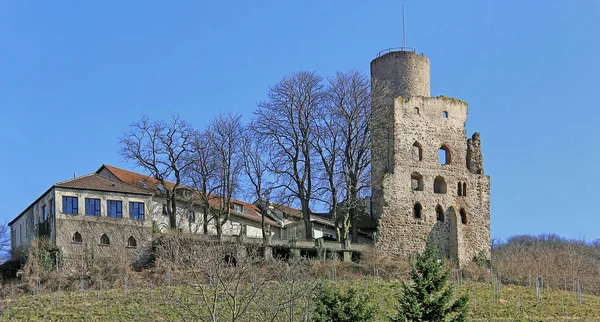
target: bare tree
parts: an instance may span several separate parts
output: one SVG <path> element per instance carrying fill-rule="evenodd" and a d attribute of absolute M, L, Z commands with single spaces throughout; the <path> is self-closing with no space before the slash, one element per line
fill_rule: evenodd
<path fill-rule="evenodd" d="M 8 260 L 10 253 L 10 227 L 6 224 L 2 224 L 4 225 L 0 225 L 0 264 Z"/>
<path fill-rule="evenodd" d="M 340 204 L 341 194 L 344 190 L 343 187 L 341 165 L 342 149 L 342 123 L 335 117 L 337 106 L 334 104 L 330 94 L 328 93 L 326 101 L 318 111 L 317 124 L 315 128 L 315 136 L 314 147 L 320 158 L 321 163 L 318 168 L 318 173 L 319 183 L 324 191 L 322 201 L 328 205 L 336 227 L 336 236 L 338 240 L 345 240 L 349 225 L 342 221 L 348 221 L 348 215 L 340 212 Z"/>
<path fill-rule="evenodd" d="M 217 170 L 217 159 L 207 130 L 195 134 L 192 146 L 192 152 L 187 156 L 190 160 L 190 165 L 185 172 L 186 183 L 195 189 L 195 191 L 191 199 L 192 204 L 198 204 L 202 210 L 203 216 L 203 233 L 208 235 L 208 225 L 212 218 L 211 200 L 215 197 L 215 192 L 219 187 Z"/>
<path fill-rule="evenodd" d="M 317 188 L 313 184 L 315 174 L 313 170 L 315 154 L 313 142 L 315 138 L 314 131 L 316 111 L 322 103 L 324 95 L 322 81 L 318 75 L 312 72 L 299 72 L 284 78 L 269 90 L 267 100 L 260 103 L 255 113 L 256 121 L 255 130 L 259 133 L 266 148 L 269 152 L 269 159 L 268 168 L 283 187 L 284 193 L 295 199 L 299 202 L 303 217 L 307 239 L 312 239 L 313 235 L 311 219 L 311 203 L 314 199 Z"/>
<path fill-rule="evenodd" d="M 361 194 L 370 187 L 371 139 L 370 133 L 371 129 L 371 93 L 368 78 L 359 72 L 337 73 L 335 77 L 329 80 L 328 97 L 332 114 L 331 117 L 339 122 L 339 130 L 341 154 L 341 171 L 343 179 L 344 207 L 347 211 L 346 216 L 341 222 L 343 224 L 342 231 L 347 231 L 349 222 L 351 222 L 353 242 L 358 239 L 358 226 L 359 214 L 364 211 L 364 202 Z"/>
<path fill-rule="evenodd" d="M 265 156 L 262 146 L 260 143 L 260 137 L 253 131 L 253 124 L 245 129 L 242 144 L 242 151 L 241 155 L 243 168 L 248 182 L 251 188 L 251 195 L 257 200 L 256 205 L 261 209 L 261 227 L 263 240 L 266 241 L 267 237 L 270 233 L 267 229 L 265 221 L 265 216 L 268 210 L 268 204 L 270 201 L 270 196 L 271 188 L 269 183 L 265 180 L 267 173 L 267 166 Z"/>
<path fill-rule="evenodd" d="M 167 202 L 166 210 L 169 217 L 170 228 L 174 230 L 177 226 L 176 219 L 177 204 L 176 191 L 180 187 L 182 174 L 189 165 L 189 161 L 184 156 L 191 151 L 194 132 L 191 126 L 174 114 L 169 122 L 151 121 L 145 117 L 130 125 L 130 131 L 125 133 L 120 139 L 121 153 L 125 159 L 133 161 L 137 166 L 141 167 L 152 177 L 157 180 L 159 184 L 156 188 L 161 191 Z"/>
<path fill-rule="evenodd" d="M 231 200 L 234 194 L 239 187 L 239 174 L 242 169 L 241 148 L 243 128 L 241 121 L 241 115 L 223 114 L 218 117 L 210 124 L 208 132 L 208 140 L 215 157 L 216 177 L 217 182 L 215 199 L 218 201 L 213 205 L 212 214 L 212 219 L 215 223 L 219 240 L 222 235 L 222 227 L 229 220 L 232 208 Z"/>

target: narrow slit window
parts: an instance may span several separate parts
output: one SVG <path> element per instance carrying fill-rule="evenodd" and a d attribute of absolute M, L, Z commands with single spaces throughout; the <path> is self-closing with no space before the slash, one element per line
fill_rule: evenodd
<path fill-rule="evenodd" d="M 467 183 L 465 182 L 463 182 L 462 192 L 462 196 L 467 196 Z"/>
<path fill-rule="evenodd" d="M 422 205 L 418 202 L 414 204 L 413 210 L 413 214 L 414 218 L 418 219 L 422 219 Z"/>
<path fill-rule="evenodd" d="M 422 161 L 423 159 L 423 153 L 422 146 L 417 142 L 415 142 L 412 147 L 412 159 L 415 161 Z"/>
<path fill-rule="evenodd" d="M 437 221 L 443 222 L 445 221 L 444 212 L 444 211 L 441 205 L 438 204 L 436 207 L 436 215 Z"/>
<path fill-rule="evenodd" d="M 458 196 L 462 196 L 462 183 L 460 182 L 458 182 L 457 189 L 457 194 Z"/>
<path fill-rule="evenodd" d="M 442 118 L 446 118 L 444 119 L 448 118 L 448 112 L 447 111 L 443 111 L 442 114 Z"/>
<path fill-rule="evenodd" d="M 461 222 L 463 225 L 467 225 L 468 221 L 467 214 L 464 208 L 461 208 L 460 212 Z"/>

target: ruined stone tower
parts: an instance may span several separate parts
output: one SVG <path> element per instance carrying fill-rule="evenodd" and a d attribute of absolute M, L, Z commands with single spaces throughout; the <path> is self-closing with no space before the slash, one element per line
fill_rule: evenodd
<path fill-rule="evenodd" d="M 413 51 L 400 50 L 381 53 L 371 63 L 371 75 L 373 82 L 373 101 L 374 123 L 372 139 L 373 156 L 372 161 L 372 213 L 378 217 L 378 230 L 376 244 L 379 250 L 396 258 L 405 258 L 424 249 L 426 238 L 431 237 L 438 244 L 443 254 L 461 265 L 471 260 L 482 250 L 489 257 L 490 231 L 490 177 L 484 174 L 478 132 L 467 140 L 465 127 L 468 110 L 467 103 L 443 96 L 430 97 L 430 64 L 426 57 Z"/>

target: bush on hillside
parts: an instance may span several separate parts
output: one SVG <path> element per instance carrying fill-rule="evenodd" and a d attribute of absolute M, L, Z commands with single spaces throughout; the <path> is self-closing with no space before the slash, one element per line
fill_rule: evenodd
<path fill-rule="evenodd" d="M 459 297 L 455 300 L 451 301 L 454 291 L 453 286 L 448 281 L 450 274 L 450 269 L 443 271 L 444 261 L 439 259 L 439 251 L 432 241 L 428 240 L 424 252 L 418 255 L 415 263 L 411 265 L 410 274 L 410 283 L 402 282 L 402 292 L 398 298 L 399 306 L 397 314 L 390 319 L 394 321 L 466 321 L 468 297 L 464 296 Z"/>

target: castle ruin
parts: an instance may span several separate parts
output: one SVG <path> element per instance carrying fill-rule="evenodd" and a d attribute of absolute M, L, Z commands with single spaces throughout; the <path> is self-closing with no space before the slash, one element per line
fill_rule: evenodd
<path fill-rule="evenodd" d="M 443 255 L 461 265 L 470 261 L 481 251 L 489 257 L 490 233 L 490 177 L 484 174 L 479 133 L 475 133 L 467 140 L 465 127 L 468 111 L 468 104 L 460 100 L 443 96 L 430 97 L 430 62 L 422 54 L 402 48 L 381 53 L 371 63 L 371 76 L 374 84 L 385 84 L 388 90 L 378 106 L 373 108 L 374 124 L 372 138 L 373 155 L 372 160 L 372 213 L 378 217 L 377 249 L 396 258 L 404 258 L 423 250 L 427 239 L 432 238 L 438 245 Z"/>

